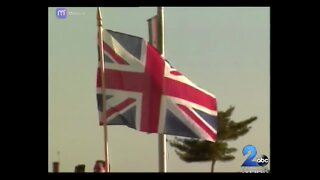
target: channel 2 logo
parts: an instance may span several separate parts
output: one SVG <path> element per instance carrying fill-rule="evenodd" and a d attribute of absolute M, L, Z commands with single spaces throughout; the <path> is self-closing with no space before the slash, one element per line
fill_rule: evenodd
<path fill-rule="evenodd" d="M 269 158 L 265 155 L 260 155 L 255 162 L 254 159 L 255 158 L 257 154 L 257 150 L 256 150 L 255 146 L 251 145 L 248 145 L 244 147 L 242 152 L 243 156 L 246 156 L 248 153 L 249 155 L 245 160 L 241 166 L 244 167 L 258 167 L 260 166 L 261 168 L 266 166 L 269 162 Z M 250 169 L 249 171 L 258 172 L 262 172 L 260 168 L 258 169 Z M 263 172 L 268 172 L 268 170 L 264 168 Z M 243 171 L 247 172 L 248 170 L 249 169 L 247 169 Z M 250 154 L 249 153 L 250 150 Z"/>

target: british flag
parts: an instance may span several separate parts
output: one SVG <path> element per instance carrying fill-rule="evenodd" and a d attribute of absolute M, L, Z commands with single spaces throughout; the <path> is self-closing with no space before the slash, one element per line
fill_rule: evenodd
<path fill-rule="evenodd" d="M 101 119 L 102 107 L 102 91 L 104 91 L 106 96 L 106 107 L 105 111 L 108 125 L 124 125 L 142 132 L 163 134 L 202 139 L 215 142 L 217 135 L 217 106 L 216 99 L 214 95 L 198 87 L 174 68 L 166 61 L 162 58 L 158 51 L 150 44 L 142 38 L 110 30 L 103 30 L 103 42 L 105 71 L 104 75 L 105 83 L 105 89 L 101 89 L 101 84 L 100 67 L 97 68 L 97 101 L 100 118 L 100 126 L 105 120 Z"/>

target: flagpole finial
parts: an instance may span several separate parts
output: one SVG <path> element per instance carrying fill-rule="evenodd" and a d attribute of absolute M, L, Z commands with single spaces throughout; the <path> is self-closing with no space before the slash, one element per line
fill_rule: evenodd
<path fill-rule="evenodd" d="M 160 6 L 162 7 L 157 7 L 157 10 L 158 14 L 162 14 L 164 10 L 164 7 Z"/>
<path fill-rule="evenodd" d="M 97 24 L 98 26 L 102 26 L 102 18 L 101 14 L 100 7 L 97 7 Z"/>

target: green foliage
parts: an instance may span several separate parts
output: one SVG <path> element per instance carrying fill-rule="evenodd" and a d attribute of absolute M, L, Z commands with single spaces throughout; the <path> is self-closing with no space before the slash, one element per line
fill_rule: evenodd
<path fill-rule="evenodd" d="M 250 118 L 239 122 L 235 122 L 230 118 L 235 108 L 236 107 L 232 106 L 230 108 L 225 111 L 219 111 L 218 114 L 218 135 L 217 139 L 220 141 L 236 140 L 239 137 L 244 135 L 249 132 L 249 131 L 251 127 L 249 127 L 247 126 L 258 118 L 256 117 L 250 117 Z"/>
<path fill-rule="evenodd" d="M 231 154 L 238 150 L 232 147 L 228 147 L 228 143 L 225 141 L 235 140 L 244 135 L 248 133 L 250 129 L 249 125 L 258 118 L 256 117 L 251 117 L 245 120 L 238 122 L 231 120 L 231 116 L 235 108 L 236 107 L 232 106 L 225 111 L 218 111 L 218 128 L 217 141 L 213 143 L 209 141 L 194 139 L 188 139 L 175 137 L 174 140 L 169 141 L 170 145 L 176 149 L 175 151 L 180 158 L 181 159 L 187 162 L 195 162 L 212 161 L 212 167 L 216 161 L 230 161 L 236 158 Z M 213 172 L 213 166 L 212 169 Z"/>
<path fill-rule="evenodd" d="M 170 142 L 170 145 L 176 148 L 176 152 L 182 160 L 186 161 L 187 162 L 196 162 L 205 161 L 216 160 L 225 161 L 232 160 L 235 158 L 231 153 L 235 152 L 237 148 L 228 148 L 228 144 L 225 142 L 221 142 L 217 141 L 216 143 L 213 143 L 209 141 L 190 139 L 175 138 L 175 140 Z"/>

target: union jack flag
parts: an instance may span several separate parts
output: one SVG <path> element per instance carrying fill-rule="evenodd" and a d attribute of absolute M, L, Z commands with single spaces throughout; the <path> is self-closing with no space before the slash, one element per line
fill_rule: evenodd
<path fill-rule="evenodd" d="M 105 71 L 104 75 L 105 81 L 105 89 L 101 89 L 101 78 L 100 73 L 101 69 L 98 65 L 97 72 L 97 101 L 100 118 L 100 126 L 105 121 L 101 118 L 102 108 L 102 91 L 105 90 L 106 100 L 106 107 L 105 111 L 108 125 L 125 125 L 136 130 L 149 133 L 156 133 L 202 139 L 215 142 L 217 135 L 217 106 L 216 99 L 214 95 L 198 87 L 163 59 L 158 51 L 150 44 L 142 38 L 110 30 L 103 30 L 103 42 Z"/>

